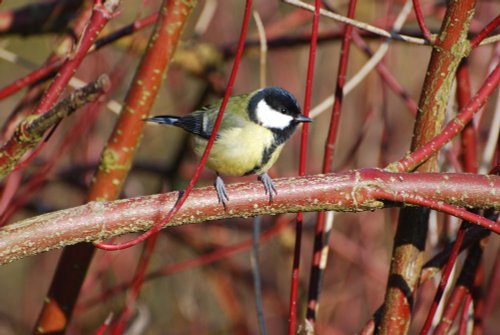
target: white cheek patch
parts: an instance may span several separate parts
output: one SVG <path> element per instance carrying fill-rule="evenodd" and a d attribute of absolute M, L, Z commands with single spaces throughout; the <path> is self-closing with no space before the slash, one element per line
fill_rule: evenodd
<path fill-rule="evenodd" d="M 294 119 L 289 115 L 284 114 L 275 110 L 268 105 L 265 100 L 261 100 L 257 105 L 256 110 L 256 117 L 260 124 L 265 127 L 268 128 L 283 129 L 289 126 Z"/>

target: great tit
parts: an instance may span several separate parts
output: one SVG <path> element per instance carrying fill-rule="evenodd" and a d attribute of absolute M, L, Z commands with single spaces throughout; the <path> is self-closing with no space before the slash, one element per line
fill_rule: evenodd
<path fill-rule="evenodd" d="M 303 115 L 297 102 L 292 94 L 280 87 L 267 87 L 248 94 L 230 97 L 217 135 L 206 164 L 211 169 L 217 174 L 215 186 L 219 200 L 226 208 L 228 198 L 224 183 L 219 174 L 233 176 L 258 175 L 258 179 L 262 182 L 271 202 L 277 192 L 270 177 L 267 172 L 277 159 L 285 143 L 290 137 L 299 123 L 313 121 L 308 117 Z M 146 119 L 146 121 L 177 126 L 195 135 L 193 143 L 195 153 L 199 156 L 203 154 L 208 140 L 212 133 L 213 127 L 222 101 L 212 104 L 185 116 L 162 115 Z"/>

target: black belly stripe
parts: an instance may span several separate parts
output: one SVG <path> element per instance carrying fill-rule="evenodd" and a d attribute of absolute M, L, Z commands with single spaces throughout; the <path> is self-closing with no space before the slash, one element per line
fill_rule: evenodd
<path fill-rule="evenodd" d="M 273 144 L 265 149 L 262 157 L 261 162 L 252 169 L 248 171 L 244 174 L 245 176 L 254 174 L 263 166 L 268 163 L 272 155 L 280 144 L 276 142 L 273 143 Z"/>
<path fill-rule="evenodd" d="M 287 140 L 292 134 L 296 127 L 296 123 L 292 123 L 291 125 L 284 129 L 280 130 L 272 130 L 274 138 L 272 144 L 264 150 L 264 152 L 260 164 L 256 165 L 255 167 L 244 174 L 245 176 L 254 174 L 263 166 L 268 163 L 272 155 L 278 147 L 282 144 L 287 141 Z"/>

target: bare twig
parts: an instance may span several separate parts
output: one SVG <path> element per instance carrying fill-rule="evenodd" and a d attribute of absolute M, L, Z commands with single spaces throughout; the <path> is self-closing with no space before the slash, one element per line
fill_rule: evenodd
<path fill-rule="evenodd" d="M 267 54 L 267 43 L 266 39 L 265 30 L 260 16 L 258 12 L 254 10 L 253 14 L 256 25 L 258 30 L 260 45 L 260 62 L 259 66 L 260 74 L 259 72 L 260 83 L 260 87 L 262 88 L 267 86 L 266 74 Z"/>
<path fill-rule="evenodd" d="M 497 15 L 494 19 L 479 32 L 471 41 L 471 48 L 475 48 L 476 47 L 485 41 L 489 33 L 490 33 L 496 28 L 500 25 L 500 15 Z M 499 38 L 500 36 L 500 35 L 493 35 L 495 36 L 490 36 L 489 39 Z"/>
<path fill-rule="evenodd" d="M 419 45 L 428 45 L 429 41 L 423 39 L 400 34 L 393 31 L 389 32 L 383 29 L 373 26 L 369 24 L 352 19 L 346 17 L 332 12 L 324 9 L 321 9 L 320 13 L 321 15 L 334 20 L 340 22 L 351 25 L 355 27 L 387 38 L 391 38 L 395 40 L 399 40 Z M 314 6 L 310 5 L 299 0 L 283 0 L 284 2 L 309 11 L 314 11 Z"/>
<path fill-rule="evenodd" d="M 292 335 L 296 334 L 297 304 L 299 281 L 299 275 L 301 255 L 302 232 L 303 222 L 303 213 L 299 211 L 296 218 L 295 233 L 295 238 L 291 279 L 289 303 L 288 334 Z M 320 0 L 315 0 L 314 3 L 313 17 L 311 31 L 311 37 L 308 62 L 303 112 L 305 116 L 309 116 L 310 112 L 315 63 L 316 58 L 317 44 L 320 15 L 321 4 Z M 309 127 L 308 123 L 303 123 L 301 131 L 299 166 L 299 176 L 304 176 L 306 172 L 308 133 Z"/>
<path fill-rule="evenodd" d="M 327 263 L 328 251 L 328 239 L 331 231 L 326 229 L 325 216 L 325 212 L 320 212 L 317 217 L 315 228 L 315 235 L 311 268 L 310 275 L 306 316 L 306 327 L 312 331 L 314 330 L 317 315 L 319 308 L 319 299 L 324 272 Z M 349 25 L 344 25 L 344 36 L 341 47 L 337 76 L 336 85 L 333 95 L 335 99 L 331 113 L 330 124 L 324 151 L 322 172 L 326 173 L 330 172 L 337 144 L 337 133 L 342 111 L 344 94 L 343 89 L 345 85 L 353 31 L 353 27 Z M 350 0 L 348 8 L 348 18 L 354 17 L 357 4 L 357 0 Z"/>
<path fill-rule="evenodd" d="M 391 171 L 410 171 L 424 162 L 432 156 L 461 131 L 472 118 L 474 114 L 479 111 L 481 107 L 485 104 L 488 98 L 496 89 L 500 80 L 500 64 L 495 69 L 489 76 L 476 94 L 456 117 L 448 123 L 441 133 L 399 161 L 391 164 L 386 168 Z"/>
<path fill-rule="evenodd" d="M 363 66 L 343 87 L 343 94 L 346 95 L 353 91 L 353 89 L 359 85 L 363 79 L 367 77 L 370 72 L 380 63 L 389 49 L 389 46 L 392 40 L 390 39 L 384 41 L 370 59 Z M 393 25 L 393 31 L 399 31 L 405 22 L 407 17 L 411 11 L 411 1 L 407 1 L 401 10 Z M 323 112 L 332 107 L 335 101 L 335 96 L 331 95 L 322 101 L 321 103 L 311 110 L 311 117 L 316 117 Z"/>
<path fill-rule="evenodd" d="M 101 94 L 109 89 L 110 84 L 108 75 L 102 75 L 94 82 L 74 91 L 66 98 L 62 100 L 56 105 L 44 114 L 40 116 L 35 116 L 29 117 L 19 124 L 12 138 L 1 147 L 0 152 L 0 178 L 2 178 L 12 171 L 22 156 L 41 142 L 46 131 L 58 123 L 64 118 L 71 114 L 81 107 L 88 103 L 97 99 Z"/>
<path fill-rule="evenodd" d="M 261 223 L 262 217 L 257 215 L 253 221 L 252 247 L 250 256 L 251 266 L 253 276 L 255 295 L 255 299 L 259 329 L 261 335 L 266 335 L 267 333 L 264 315 L 264 310 L 262 292 L 261 276 L 260 272 L 259 257 L 259 252 Z"/>
<path fill-rule="evenodd" d="M 419 0 L 413 0 L 413 5 L 418 24 L 426 40 L 431 41 L 433 38 L 431 33 L 426 25 L 420 6 Z"/>
<path fill-rule="evenodd" d="M 89 49 L 93 44 L 96 38 L 106 24 L 116 13 L 117 8 L 121 0 L 109 0 L 105 2 L 95 0 L 94 4 L 92 16 L 79 41 L 73 54 L 67 58 L 65 62 L 61 67 L 56 78 L 51 84 L 45 93 L 42 99 L 33 114 L 39 115 L 43 114 L 54 105 L 78 67 L 86 56 Z"/>

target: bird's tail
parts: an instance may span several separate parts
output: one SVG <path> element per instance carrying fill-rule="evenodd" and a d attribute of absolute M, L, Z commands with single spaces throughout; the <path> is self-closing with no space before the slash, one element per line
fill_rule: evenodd
<path fill-rule="evenodd" d="M 149 122 L 153 122 L 161 124 L 174 125 L 179 121 L 180 117 L 176 116 L 166 115 L 159 115 L 153 117 L 144 119 L 144 121 Z"/>

